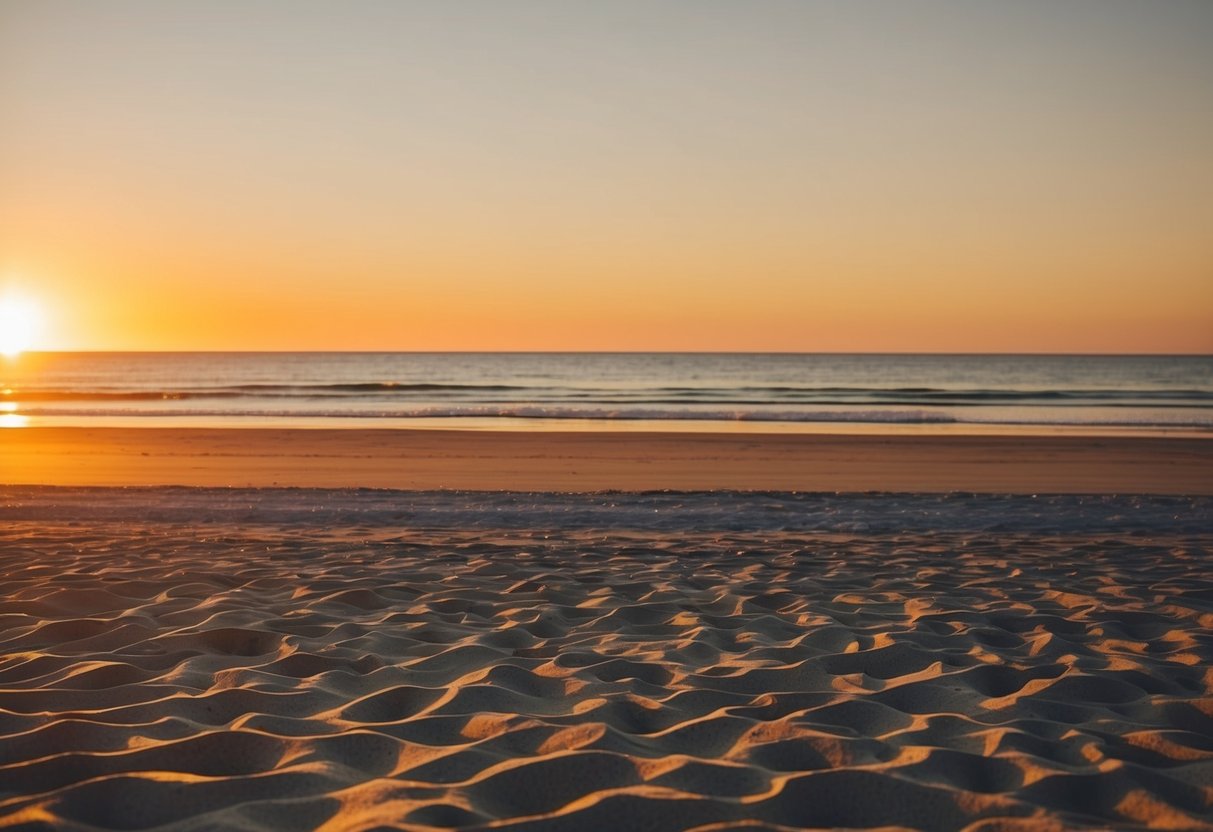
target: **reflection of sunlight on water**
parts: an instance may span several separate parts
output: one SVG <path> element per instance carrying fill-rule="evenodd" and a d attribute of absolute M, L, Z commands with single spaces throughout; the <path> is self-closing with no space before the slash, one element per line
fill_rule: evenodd
<path fill-rule="evenodd" d="M 29 417 L 17 413 L 17 403 L 13 402 L 0 402 L 0 428 L 18 428 L 27 426 L 29 422 Z"/>

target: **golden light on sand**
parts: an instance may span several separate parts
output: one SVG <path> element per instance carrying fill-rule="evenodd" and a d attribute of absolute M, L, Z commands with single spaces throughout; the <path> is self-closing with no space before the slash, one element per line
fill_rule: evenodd
<path fill-rule="evenodd" d="M 12 358 L 31 348 L 42 327 L 42 315 L 40 306 L 32 299 L 15 295 L 0 296 L 0 354 Z"/>

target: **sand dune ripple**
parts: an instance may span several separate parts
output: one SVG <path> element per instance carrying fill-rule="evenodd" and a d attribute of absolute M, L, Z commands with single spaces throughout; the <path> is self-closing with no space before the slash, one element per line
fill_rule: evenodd
<path fill-rule="evenodd" d="M 1062 529 L 970 528 L 949 515 L 937 530 L 744 529 L 724 514 L 714 528 L 642 531 L 585 523 L 466 529 L 401 523 L 316 523 L 294 514 L 242 524 L 225 508 L 209 518 L 59 518 L 7 516 L 0 538 L 0 828 L 117 830 L 461 828 L 723 830 L 782 830 L 831 827 L 960 830 L 1213 828 L 1213 534 L 1192 527 Z"/>

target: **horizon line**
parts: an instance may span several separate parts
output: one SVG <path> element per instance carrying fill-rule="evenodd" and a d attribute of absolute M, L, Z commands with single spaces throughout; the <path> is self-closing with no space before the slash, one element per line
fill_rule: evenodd
<path fill-rule="evenodd" d="M 811 351 L 797 350 L 576 350 L 496 350 L 474 349 L 452 350 L 346 349 L 67 349 L 63 350 L 24 350 L 7 360 L 14 361 L 28 355 L 113 354 L 182 354 L 247 355 L 298 354 L 401 355 L 786 355 L 809 356 L 862 356 L 1033 357 L 1138 357 L 1213 358 L 1213 352 L 1180 352 L 1012 351 L 944 351 L 828 350 Z"/>

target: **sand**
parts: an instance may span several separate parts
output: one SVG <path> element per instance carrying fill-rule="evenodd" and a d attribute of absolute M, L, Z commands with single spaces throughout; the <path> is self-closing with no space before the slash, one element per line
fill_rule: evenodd
<path fill-rule="evenodd" d="M 0 599 L 0 828 L 211 830 L 523 829 L 528 830 L 781 830 L 835 827 L 926 830 L 1213 829 L 1213 496 L 1213 455 L 1213 441 L 1193 438 L 547 434 L 416 431 L 25 429 L 0 433 Z"/>
<path fill-rule="evenodd" d="M 297 829 L 768 830 L 832 827 L 961 830 L 1124 828 L 1213 829 L 1213 500 L 1197 498 L 718 494 L 583 495 L 414 493 L 374 491 L 3 488 L 0 505 L 0 828 L 293 830 Z"/>
<path fill-rule="evenodd" d="M 1213 438 L 1049 436 L 702 434 L 392 430 L 29 428 L 0 431 L 0 484 L 371 487 L 413 489 L 492 489 L 568 491 L 674 489 L 744 489 L 836 491 L 1213 494 Z"/>

